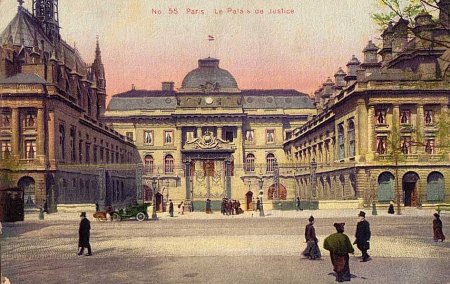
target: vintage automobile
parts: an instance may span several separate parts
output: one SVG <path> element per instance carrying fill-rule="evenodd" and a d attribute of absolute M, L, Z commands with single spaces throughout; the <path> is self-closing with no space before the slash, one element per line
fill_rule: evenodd
<path fill-rule="evenodd" d="M 139 221 L 144 221 L 142 220 L 148 219 L 147 209 L 149 205 L 150 204 L 137 204 L 129 206 L 127 208 L 118 210 L 111 213 L 111 217 L 112 221 L 120 221 L 124 219 L 134 219 L 134 218 Z"/>

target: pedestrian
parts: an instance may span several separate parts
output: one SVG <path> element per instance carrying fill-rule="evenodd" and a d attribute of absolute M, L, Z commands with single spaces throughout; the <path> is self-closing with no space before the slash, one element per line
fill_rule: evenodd
<path fill-rule="evenodd" d="M 296 200 L 296 210 L 299 211 L 299 210 L 302 211 L 304 210 L 302 209 L 301 204 L 300 197 L 297 197 Z"/>
<path fill-rule="evenodd" d="M 330 251 L 330 256 L 333 267 L 336 274 L 336 281 L 339 282 L 350 281 L 351 277 L 349 265 L 349 253 L 354 253 L 354 249 L 347 235 L 344 234 L 344 229 L 345 223 L 334 223 L 334 227 L 336 228 L 337 232 L 325 238 L 324 243 L 324 249 Z"/>
<path fill-rule="evenodd" d="M 169 211 L 170 217 L 174 217 L 174 207 L 173 203 L 171 199 L 169 199 Z"/>
<path fill-rule="evenodd" d="M 259 197 L 257 200 L 256 207 L 256 211 L 261 211 L 261 202 Z"/>
<path fill-rule="evenodd" d="M 96 201 L 95 206 L 96 210 L 95 208 L 96 212 L 99 212 L 99 205 L 98 201 Z"/>
<path fill-rule="evenodd" d="M 307 245 L 306 249 L 304 250 L 302 254 L 306 257 L 312 260 L 319 258 L 321 258 L 321 255 L 320 250 L 318 246 L 318 240 L 315 233 L 314 222 L 314 218 L 315 217 L 311 216 L 308 220 L 309 224 L 306 225 L 305 230 L 305 238 Z"/>
<path fill-rule="evenodd" d="M 48 211 L 48 205 L 46 200 L 44 200 L 43 210 L 46 214 L 50 213 Z"/>
<path fill-rule="evenodd" d="M 78 253 L 78 257 L 79 256 L 83 255 L 84 249 L 87 248 L 88 252 L 85 256 L 91 256 L 92 254 L 91 248 L 89 240 L 90 236 L 90 231 L 91 227 L 90 226 L 90 222 L 87 218 L 86 216 L 86 212 L 81 212 L 81 220 L 79 228 L 79 237 L 78 246 L 80 249 Z"/>
<path fill-rule="evenodd" d="M 369 222 L 365 219 L 365 213 L 364 211 L 360 211 L 358 215 L 360 219 L 357 225 L 355 237 L 357 238 L 354 242 L 362 253 L 362 258 L 361 262 L 366 262 L 368 261 L 370 256 L 368 255 L 367 251 L 370 247 L 370 243 L 369 242 L 371 235 L 370 226 Z"/>
<path fill-rule="evenodd" d="M 184 203 L 182 200 L 181 202 L 178 206 L 179 210 L 178 209 L 178 214 L 183 215 L 184 215 Z"/>
<path fill-rule="evenodd" d="M 388 210 L 388 214 L 393 214 L 395 213 L 394 208 L 394 203 L 391 199 L 390 204 Z"/>
<path fill-rule="evenodd" d="M 433 216 L 434 216 L 433 225 L 433 238 L 436 243 L 440 239 L 442 243 L 445 239 L 445 237 L 442 230 L 443 227 L 442 222 L 440 219 L 440 215 L 438 213 L 434 213 Z"/>

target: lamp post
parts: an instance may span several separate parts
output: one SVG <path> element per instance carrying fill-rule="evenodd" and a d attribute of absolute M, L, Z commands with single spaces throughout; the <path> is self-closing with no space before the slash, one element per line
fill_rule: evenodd
<path fill-rule="evenodd" d="M 309 208 L 311 211 L 311 199 L 315 199 L 316 195 L 316 177 L 317 163 L 315 160 L 315 158 L 313 158 L 310 165 L 310 176 L 311 182 L 310 180 L 311 191 L 311 195 L 310 193 L 311 198 L 309 202 Z"/>
<path fill-rule="evenodd" d="M 153 177 L 152 182 L 153 193 L 152 196 L 152 203 L 153 207 L 152 212 L 152 220 L 157 220 L 156 205 L 156 193 L 157 181 L 157 177 Z"/>
<path fill-rule="evenodd" d="M 279 168 L 278 163 L 276 158 L 275 158 L 273 166 L 274 174 L 273 178 L 274 180 L 275 190 L 275 194 L 274 199 L 279 199 Z"/>
<path fill-rule="evenodd" d="M 264 217 L 263 201 L 263 184 L 264 182 L 262 176 L 260 176 L 258 180 L 259 190 L 260 207 L 260 217 Z"/>

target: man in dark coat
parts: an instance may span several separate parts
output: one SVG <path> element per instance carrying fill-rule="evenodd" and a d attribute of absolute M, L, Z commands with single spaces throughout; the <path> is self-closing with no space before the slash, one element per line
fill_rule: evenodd
<path fill-rule="evenodd" d="M 88 252 L 85 256 L 91 256 L 92 254 L 91 247 L 89 242 L 90 232 L 90 222 L 87 218 L 86 216 L 86 212 L 82 212 L 80 216 L 81 220 L 79 228 L 79 237 L 78 246 L 80 249 L 78 253 L 78 257 L 79 256 L 83 255 L 84 249 L 87 248 Z"/>
<path fill-rule="evenodd" d="M 433 225 L 433 238 L 436 243 L 440 239 L 442 243 L 445 239 L 445 237 L 442 230 L 443 227 L 442 222 L 440 219 L 440 215 L 436 213 L 434 213 L 433 216 L 434 216 Z"/>
<path fill-rule="evenodd" d="M 370 256 L 368 255 L 367 251 L 370 247 L 369 242 L 371 235 L 370 226 L 369 222 L 365 219 L 365 212 L 361 211 L 360 212 L 359 214 L 360 220 L 357 225 L 355 237 L 356 237 L 354 244 L 357 244 L 358 249 L 362 252 L 362 261 L 360 262 L 367 262 Z"/>
<path fill-rule="evenodd" d="M 169 211 L 170 217 L 174 217 L 174 207 L 173 203 L 171 199 L 169 199 Z"/>
<path fill-rule="evenodd" d="M 324 243 L 324 249 L 330 251 L 330 256 L 334 271 L 336 272 L 336 281 L 340 282 L 349 281 L 351 280 L 351 275 L 349 265 L 349 253 L 354 253 L 354 249 L 347 235 L 344 234 L 344 227 L 345 223 L 334 223 L 334 227 L 336 228 L 337 232 L 325 238 Z"/>

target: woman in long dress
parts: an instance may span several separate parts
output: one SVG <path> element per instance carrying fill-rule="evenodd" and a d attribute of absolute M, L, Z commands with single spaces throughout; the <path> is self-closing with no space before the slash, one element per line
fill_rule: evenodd
<path fill-rule="evenodd" d="M 434 213 L 433 228 L 433 238 L 436 243 L 439 239 L 440 240 L 443 242 L 445 239 L 445 237 L 443 233 L 442 228 L 443 227 L 442 222 L 440 219 L 440 215 L 436 213 Z"/>
<path fill-rule="evenodd" d="M 320 248 L 319 250 L 318 244 L 318 240 L 315 233 L 315 229 L 313 225 L 314 223 L 314 217 L 310 216 L 309 220 L 308 218 L 309 223 L 305 228 L 305 238 L 307 245 L 306 249 L 305 249 L 302 254 L 311 260 L 313 260 L 321 257 Z"/>

